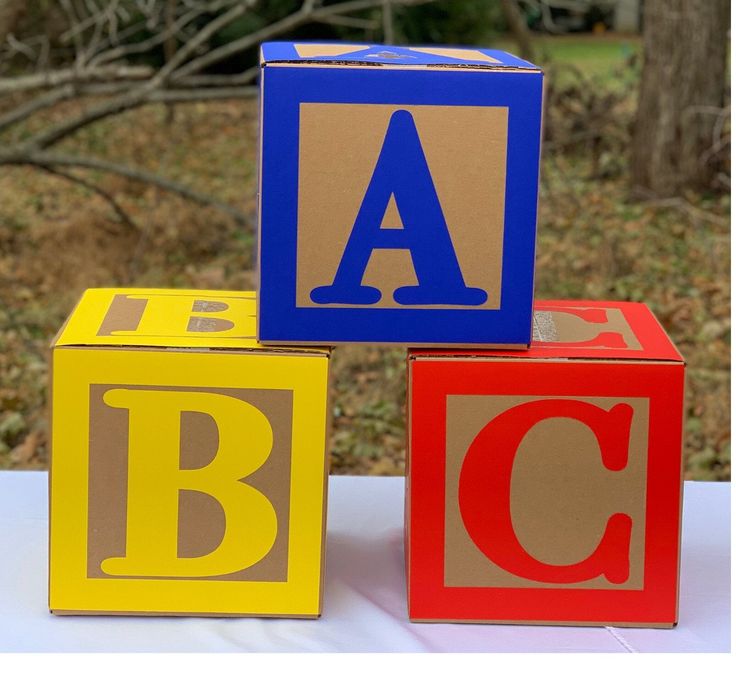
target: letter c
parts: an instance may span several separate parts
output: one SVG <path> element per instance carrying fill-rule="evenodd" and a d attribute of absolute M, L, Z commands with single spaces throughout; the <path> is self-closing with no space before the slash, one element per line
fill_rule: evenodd
<path fill-rule="evenodd" d="M 584 560 L 568 565 L 547 564 L 531 556 L 520 543 L 514 531 L 511 514 L 511 480 L 516 453 L 524 437 L 538 423 L 549 418 L 571 418 L 584 424 L 594 433 L 600 448 L 603 465 L 609 470 L 618 471 L 626 467 L 628 460 L 629 439 L 633 410 L 629 404 L 619 403 L 608 411 L 583 401 L 567 399 L 535 400 L 510 408 L 490 421 L 476 436 L 468 450 L 462 465 L 459 482 L 459 505 L 463 521 L 472 540 L 489 559 L 512 574 L 538 582 L 565 584 L 590 580 L 602 575 L 613 584 L 625 583 L 629 576 L 629 553 L 632 525 L 631 517 L 622 513 L 615 513 L 608 518 L 604 532 L 595 550 Z"/>

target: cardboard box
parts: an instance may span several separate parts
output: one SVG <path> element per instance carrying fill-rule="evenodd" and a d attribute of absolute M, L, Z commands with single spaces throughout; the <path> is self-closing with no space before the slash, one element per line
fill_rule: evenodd
<path fill-rule="evenodd" d="M 539 68 L 503 52 L 471 48 L 378 46 L 335 44 L 269 43 L 262 45 L 259 234 L 259 340 L 264 343 L 333 344 L 362 342 L 444 346 L 503 345 L 525 347 L 530 343 L 543 74 Z"/>
<path fill-rule="evenodd" d="M 684 360 L 644 304 L 577 301 L 539 301 L 535 313 L 536 337 L 529 350 L 517 352 L 446 352 L 419 350 L 409 352 L 406 541 L 409 617 L 415 621 L 440 621 L 669 627 L 677 622 L 679 547 L 682 480 L 682 443 Z"/>
<path fill-rule="evenodd" d="M 50 609 L 57 614 L 233 615 L 317 617 L 321 610 L 326 478 L 328 349 L 262 348 L 255 340 L 255 296 L 254 292 L 180 291 L 153 289 L 88 289 L 52 346 L 52 442 L 50 488 Z"/>

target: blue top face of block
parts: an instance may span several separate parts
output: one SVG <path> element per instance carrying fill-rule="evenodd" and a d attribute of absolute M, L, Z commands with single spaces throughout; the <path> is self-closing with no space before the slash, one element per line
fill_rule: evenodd
<path fill-rule="evenodd" d="M 347 65 L 276 62 L 262 67 L 261 166 L 259 181 L 259 282 L 258 337 L 262 343 L 327 344 L 366 342 L 439 346 L 528 345 L 531 333 L 542 88 L 541 70 L 418 69 L 396 65 L 386 69 Z"/>
<path fill-rule="evenodd" d="M 269 42 L 261 46 L 262 64 L 277 63 L 295 63 L 308 62 L 324 64 L 335 63 L 346 63 L 409 66 L 431 66 L 497 69 L 519 69 L 540 70 L 537 66 L 503 51 L 470 47 L 429 46 L 425 47 L 402 47 L 383 45 L 304 42 Z"/>

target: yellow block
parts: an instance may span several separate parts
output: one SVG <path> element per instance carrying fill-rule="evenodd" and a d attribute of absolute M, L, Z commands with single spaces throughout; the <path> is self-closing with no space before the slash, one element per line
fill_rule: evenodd
<path fill-rule="evenodd" d="M 50 499 L 50 608 L 54 613 L 298 616 L 317 617 L 321 610 L 325 510 L 327 398 L 329 349 L 263 348 L 254 340 L 255 297 L 254 293 L 116 289 L 88 290 L 53 345 L 51 486 Z"/>

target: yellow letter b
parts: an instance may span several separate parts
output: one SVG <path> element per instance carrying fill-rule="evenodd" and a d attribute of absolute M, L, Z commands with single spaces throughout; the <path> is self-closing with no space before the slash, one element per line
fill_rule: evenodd
<path fill-rule="evenodd" d="M 229 574 L 249 567 L 263 558 L 273 546 L 276 537 L 277 519 L 273 505 L 259 490 L 239 481 L 261 467 L 271 452 L 273 441 L 271 425 L 263 413 L 248 403 L 226 395 L 193 391 L 112 389 L 105 393 L 104 400 L 108 406 L 129 410 L 127 517 L 126 553 L 124 557 L 109 558 L 102 562 L 102 570 L 109 575 L 143 577 L 207 577 Z M 179 495 L 181 490 L 199 491 L 217 499 L 225 514 L 225 531 L 219 546 L 205 555 L 192 558 L 178 557 Z M 217 452 L 210 463 L 199 469 L 180 469 L 181 412 L 196 412 L 208 414 L 217 425 L 219 440 Z"/>

